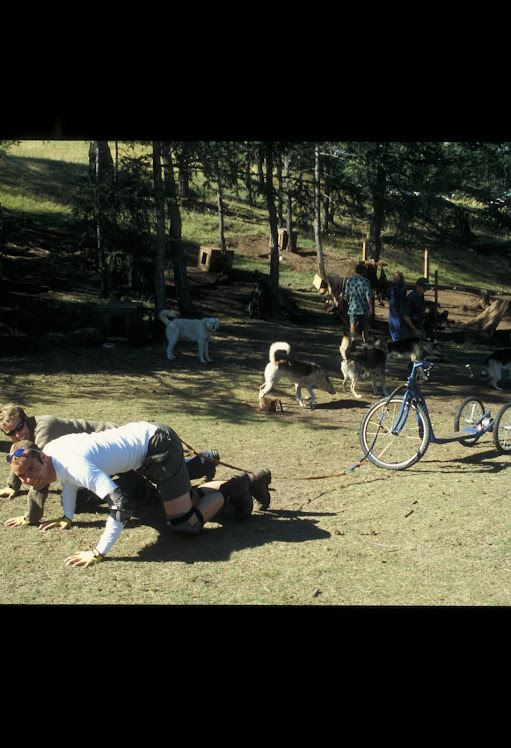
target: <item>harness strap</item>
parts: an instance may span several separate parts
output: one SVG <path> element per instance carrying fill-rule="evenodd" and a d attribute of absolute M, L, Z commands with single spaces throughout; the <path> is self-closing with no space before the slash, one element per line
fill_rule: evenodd
<path fill-rule="evenodd" d="M 191 517 L 195 514 L 200 522 L 204 525 L 204 518 L 201 512 L 196 508 L 192 507 L 188 512 L 179 517 L 173 519 L 168 517 L 168 520 L 172 526 L 177 526 L 188 521 Z"/>
<path fill-rule="evenodd" d="M 332 478 L 345 476 L 368 461 L 367 455 L 371 452 L 372 446 L 365 455 L 354 465 L 350 468 L 346 469 L 340 473 L 325 475 L 305 477 L 298 477 L 294 476 L 288 477 L 285 476 L 280 479 L 289 480 L 312 480 Z M 205 459 L 213 462 L 233 469 L 239 471 L 248 473 L 250 475 L 254 475 L 253 471 L 246 470 L 215 459 L 196 451 L 189 445 L 185 441 L 181 439 L 182 444 L 189 450 L 195 454 L 201 456 Z"/>
<path fill-rule="evenodd" d="M 200 456 L 204 459 L 212 462 L 216 464 L 222 465 L 235 470 L 248 473 L 253 476 L 255 472 L 246 469 L 237 467 L 233 465 L 215 459 L 195 450 L 183 440 L 181 439 L 182 444 L 190 451 L 194 454 Z"/>

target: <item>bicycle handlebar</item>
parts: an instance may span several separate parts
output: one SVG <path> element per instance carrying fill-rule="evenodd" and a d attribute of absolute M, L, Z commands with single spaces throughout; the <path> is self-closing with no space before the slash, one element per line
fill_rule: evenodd
<path fill-rule="evenodd" d="M 411 373 L 411 376 L 414 376 L 416 369 L 421 368 L 423 368 L 425 372 L 429 372 L 431 370 L 430 369 L 434 368 L 434 364 L 432 362 L 426 361 L 416 361 L 418 362 L 414 362 Z"/>

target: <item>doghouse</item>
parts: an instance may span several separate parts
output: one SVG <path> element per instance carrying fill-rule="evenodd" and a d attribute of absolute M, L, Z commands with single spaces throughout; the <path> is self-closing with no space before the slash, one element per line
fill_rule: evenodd
<path fill-rule="evenodd" d="M 203 270 L 211 272 L 229 272 L 232 268 L 234 255 L 234 251 L 228 249 L 223 256 L 220 248 L 204 246 L 199 247 L 198 267 Z"/>
<path fill-rule="evenodd" d="M 100 310 L 101 326 L 101 331 L 103 340 L 116 339 L 116 338 L 125 339 L 129 342 L 136 343 L 142 339 L 143 319 L 143 305 L 132 302 L 111 301 Z"/>
<path fill-rule="evenodd" d="M 288 232 L 286 228 L 278 228 L 278 248 L 281 252 L 287 249 L 289 244 L 289 236 Z M 296 251 L 297 243 L 297 231 L 292 230 L 291 235 L 291 251 L 294 252 Z M 269 246 L 271 247 L 271 238 L 270 236 Z"/>

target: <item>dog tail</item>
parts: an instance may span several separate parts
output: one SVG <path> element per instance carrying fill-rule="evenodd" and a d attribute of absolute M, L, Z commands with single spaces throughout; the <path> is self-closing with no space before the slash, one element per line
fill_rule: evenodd
<path fill-rule="evenodd" d="M 284 359 L 290 355 L 291 349 L 290 345 L 285 342 L 275 342 L 270 346 L 269 353 L 269 359 L 272 364 L 275 364 L 277 351 L 284 351 Z"/>
<path fill-rule="evenodd" d="M 347 360 L 347 354 L 352 342 L 350 337 L 347 335 L 343 335 L 342 341 L 339 349 L 341 354 L 342 359 L 345 361 Z"/>
<path fill-rule="evenodd" d="M 159 311 L 158 318 L 165 324 L 166 324 L 173 319 L 176 318 L 176 314 L 173 311 L 165 309 L 160 312 Z"/>

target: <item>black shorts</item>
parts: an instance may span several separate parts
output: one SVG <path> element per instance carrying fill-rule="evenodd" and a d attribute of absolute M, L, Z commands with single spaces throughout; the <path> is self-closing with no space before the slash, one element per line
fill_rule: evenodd
<path fill-rule="evenodd" d="M 158 423 L 156 431 L 149 441 L 146 458 L 142 466 L 138 471 L 156 486 L 164 502 L 178 498 L 191 490 L 191 484 L 182 447 L 181 441 L 175 431 L 166 425 Z"/>

